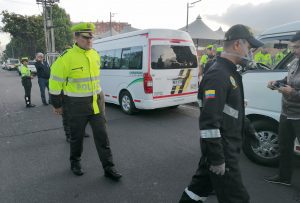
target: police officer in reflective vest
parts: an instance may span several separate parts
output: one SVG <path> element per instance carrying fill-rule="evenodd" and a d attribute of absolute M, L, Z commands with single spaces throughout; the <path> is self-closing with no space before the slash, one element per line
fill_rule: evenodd
<path fill-rule="evenodd" d="M 49 83 L 50 88 L 51 100 L 55 114 L 63 114 L 62 103 L 62 97 L 67 106 L 69 112 L 70 126 L 71 131 L 70 152 L 71 171 L 76 175 L 80 176 L 84 174 L 80 164 L 83 147 L 83 139 L 87 122 L 91 125 L 97 151 L 105 173 L 105 176 L 114 180 L 119 180 L 122 176 L 115 168 L 106 128 L 104 95 L 101 90 L 100 81 L 100 58 L 98 54 L 92 47 L 92 40 L 95 27 L 93 23 L 80 23 L 73 26 L 71 29 L 74 33 L 75 43 L 72 48 L 67 50 L 55 61 L 51 67 L 51 71 Z M 63 89 L 64 95 L 61 94 Z"/>
<path fill-rule="evenodd" d="M 202 154 L 197 170 L 190 183 L 183 193 L 180 202 L 204 202 L 209 195 L 214 190 L 220 203 L 249 203 L 249 198 L 248 193 L 242 182 L 241 176 L 238 164 L 239 154 L 241 149 L 244 117 L 244 100 L 243 87 L 241 75 L 237 71 L 236 64 L 245 65 L 245 60 L 250 60 L 249 53 L 251 47 L 256 48 L 263 44 L 254 38 L 248 27 L 239 24 L 233 26 L 226 32 L 224 42 L 223 51 L 204 76 L 200 84 L 198 95 L 200 110 L 199 126 L 200 130 L 199 134 Z"/>
<path fill-rule="evenodd" d="M 206 53 L 202 55 L 201 59 L 200 60 L 199 73 L 198 77 L 200 81 L 202 79 L 200 79 L 201 77 L 200 76 L 206 72 L 206 65 L 207 63 L 211 63 L 211 62 L 214 58 L 215 57 L 215 53 L 214 46 L 212 45 L 208 45 L 206 48 Z"/>
<path fill-rule="evenodd" d="M 31 104 L 31 91 L 32 85 L 31 78 L 32 80 L 31 72 L 28 67 L 28 58 L 26 57 L 21 58 L 21 60 L 22 65 L 21 68 L 21 76 L 22 84 L 24 88 L 25 92 L 25 103 L 27 108 L 34 107 L 36 106 L 33 104 Z"/>

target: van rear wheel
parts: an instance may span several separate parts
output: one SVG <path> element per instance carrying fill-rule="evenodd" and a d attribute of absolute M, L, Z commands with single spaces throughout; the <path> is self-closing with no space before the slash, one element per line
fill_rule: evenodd
<path fill-rule="evenodd" d="M 121 93 L 119 103 L 120 101 L 120 105 L 123 112 L 130 115 L 134 114 L 137 110 L 134 103 L 132 98 L 129 92 L 127 91 L 125 91 Z"/>

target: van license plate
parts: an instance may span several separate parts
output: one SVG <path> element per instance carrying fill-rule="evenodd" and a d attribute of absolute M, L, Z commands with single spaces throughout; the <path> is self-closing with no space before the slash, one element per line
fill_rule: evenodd
<path fill-rule="evenodd" d="M 173 80 L 173 85 L 180 86 L 182 85 L 182 79 L 178 79 L 180 80 Z"/>

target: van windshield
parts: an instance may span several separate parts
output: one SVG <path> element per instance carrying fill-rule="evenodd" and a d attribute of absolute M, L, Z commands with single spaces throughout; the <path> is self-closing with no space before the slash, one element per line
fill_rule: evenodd
<path fill-rule="evenodd" d="M 151 48 L 151 65 L 152 69 L 175 69 L 192 68 L 196 68 L 197 66 L 197 60 L 196 51 L 194 47 L 190 46 L 168 45 L 153 45 Z"/>

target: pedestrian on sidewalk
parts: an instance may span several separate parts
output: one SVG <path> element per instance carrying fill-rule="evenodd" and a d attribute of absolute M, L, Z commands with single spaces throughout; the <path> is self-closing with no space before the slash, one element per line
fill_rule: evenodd
<path fill-rule="evenodd" d="M 31 92 L 32 84 L 31 79 L 34 77 L 31 74 L 31 72 L 28 67 L 28 57 L 22 57 L 21 60 L 22 65 L 21 68 L 21 78 L 22 84 L 24 88 L 25 92 L 25 97 L 24 95 L 25 100 L 26 108 L 35 107 L 35 105 L 31 103 Z"/>
<path fill-rule="evenodd" d="M 39 53 L 36 54 L 36 59 L 35 66 L 37 71 L 38 83 L 39 85 L 41 98 L 44 105 L 48 105 L 45 94 L 46 87 L 48 91 L 48 95 L 49 95 L 49 85 L 50 69 L 49 65 L 45 59 L 44 61 L 44 54 L 39 52 Z M 48 97 L 48 101 L 50 101 L 49 97 Z"/>
<path fill-rule="evenodd" d="M 70 154 L 71 170 L 75 175 L 80 176 L 84 174 L 80 163 L 83 146 L 83 139 L 86 126 L 89 122 L 92 128 L 95 143 L 99 158 L 105 173 L 105 176 L 114 180 L 119 180 L 122 176 L 115 168 L 106 127 L 106 122 L 104 104 L 105 106 L 104 96 L 100 84 L 100 59 L 99 55 L 92 47 L 92 41 L 95 25 L 91 23 L 80 23 L 73 26 L 71 30 L 74 32 L 75 43 L 72 48 L 68 49 L 55 61 L 51 67 L 51 71 L 49 83 L 50 87 L 51 100 L 55 113 L 60 115 L 63 113 L 62 100 L 62 90 L 64 93 L 64 101 L 67 106 L 69 113 L 71 134 L 70 149 Z"/>

